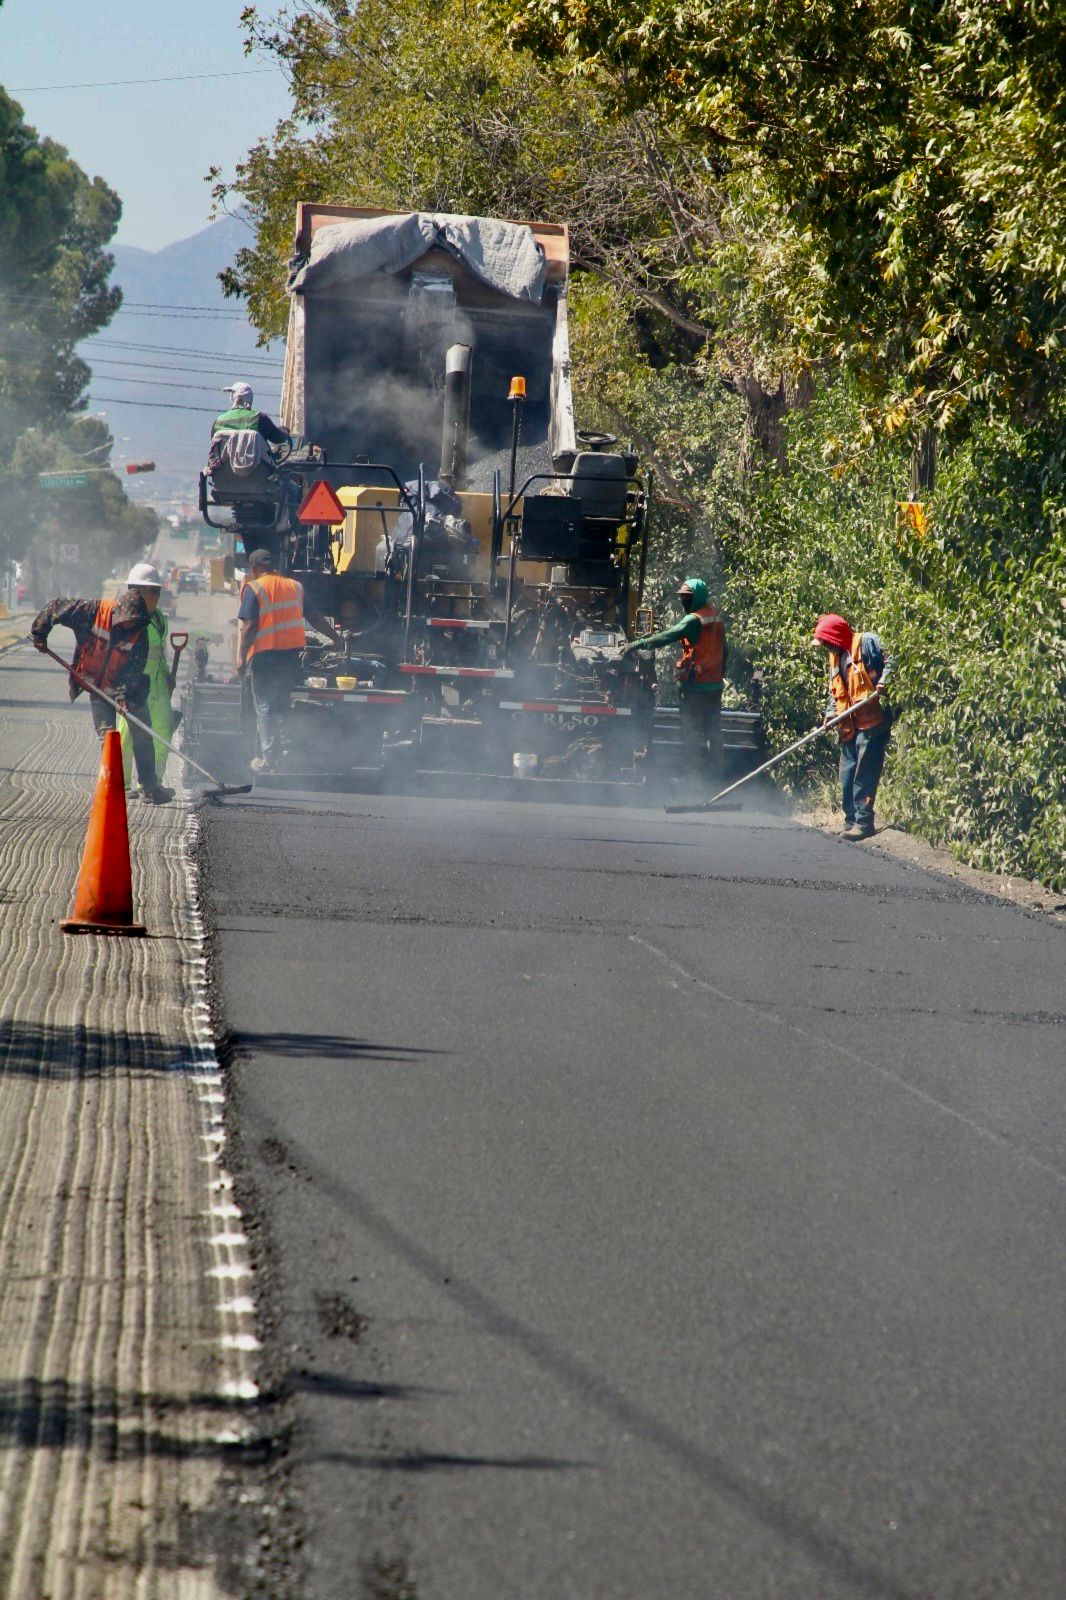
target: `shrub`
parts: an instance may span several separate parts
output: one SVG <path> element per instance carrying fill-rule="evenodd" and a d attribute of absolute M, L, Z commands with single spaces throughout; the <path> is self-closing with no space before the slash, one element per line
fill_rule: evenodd
<path fill-rule="evenodd" d="M 1063 714 L 1066 654 L 1066 482 L 1062 432 L 1025 430 L 1004 421 L 986 422 L 944 462 L 924 539 L 900 527 L 895 503 L 907 471 L 902 449 L 886 441 L 843 470 L 834 460 L 836 441 L 854 431 L 855 403 L 840 387 L 792 424 L 789 474 L 765 470 L 737 493 L 716 526 L 727 573 L 725 594 L 734 644 L 767 678 L 766 713 L 771 744 L 779 746 L 815 725 L 825 703 L 825 656 L 809 644 L 816 615 L 832 610 L 881 635 L 896 659 L 895 702 L 902 710 L 879 801 L 887 815 L 974 865 L 1036 877 L 1055 890 L 1066 888 L 1066 718 Z M 834 754 L 827 740 L 814 757 L 806 749 L 781 779 L 789 787 L 830 776 Z"/>

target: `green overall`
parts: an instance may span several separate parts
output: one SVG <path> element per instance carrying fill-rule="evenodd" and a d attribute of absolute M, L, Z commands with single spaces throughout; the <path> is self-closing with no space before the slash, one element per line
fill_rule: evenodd
<path fill-rule="evenodd" d="M 150 681 L 148 700 L 149 718 L 153 731 L 163 738 L 172 739 L 174 726 L 169 679 L 170 665 L 167 659 L 168 619 L 159 608 L 150 614 L 148 630 L 149 646 L 145 671 Z M 132 748 L 130 730 L 125 717 L 118 718 L 126 786 L 129 787 L 132 771 Z M 157 781 L 161 784 L 169 752 L 156 738 L 154 748 Z"/>

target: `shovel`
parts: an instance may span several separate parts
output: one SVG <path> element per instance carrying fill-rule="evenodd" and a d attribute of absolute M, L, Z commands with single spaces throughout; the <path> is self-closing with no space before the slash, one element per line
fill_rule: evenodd
<path fill-rule="evenodd" d="M 171 695 L 176 686 L 179 664 L 181 654 L 188 645 L 189 635 L 187 631 L 171 632 L 169 636 L 173 651 L 173 664 L 168 679 Z"/>
<path fill-rule="evenodd" d="M 98 696 L 133 724 L 142 729 L 188 765 L 192 767 L 213 785 L 213 789 L 203 791 L 206 797 L 219 797 L 251 793 L 252 783 L 244 785 L 225 785 L 198 763 L 167 740 L 161 737 L 150 725 L 122 706 L 105 691 L 84 677 L 69 663 L 45 645 L 43 652 L 65 669 L 79 686 L 90 693 Z"/>
<path fill-rule="evenodd" d="M 838 725 L 862 706 L 879 698 L 876 693 L 857 702 L 846 710 L 823 723 L 749 773 L 702 803 L 665 805 L 664 810 L 670 814 L 706 812 L 713 808 L 719 801 L 759 775 L 767 771 L 792 753 Z"/>

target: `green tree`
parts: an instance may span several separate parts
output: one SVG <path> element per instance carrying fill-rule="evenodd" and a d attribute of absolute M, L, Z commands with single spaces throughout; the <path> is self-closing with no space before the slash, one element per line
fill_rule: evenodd
<path fill-rule="evenodd" d="M 611 427 L 635 439 L 667 498 L 658 524 L 670 545 L 691 539 L 685 519 L 702 517 L 701 462 L 717 459 L 723 375 L 755 416 L 765 397 L 729 313 L 691 291 L 687 281 L 721 238 L 719 181 L 653 110 L 622 114 L 602 91 L 507 49 L 468 0 L 365 0 L 333 2 L 267 22 L 254 7 L 245 12 L 249 46 L 275 55 L 293 82 L 293 115 L 247 153 L 230 184 L 215 173 L 218 204 L 237 198 L 256 224 L 256 243 L 240 253 L 224 281 L 232 293 L 243 295 L 263 337 L 283 334 L 288 310 L 284 287 L 298 200 L 539 218 L 568 224 L 572 265 L 571 332 L 577 402 L 585 424 Z M 768 379 L 776 393 L 780 372 Z"/>
<path fill-rule="evenodd" d="M 571 334 L 575 395 L 582 421 L 632 438 L 658 477 L 651 597 L 668 594 L 685 568 L 712 575 L 728 616 L 735 690 L 757 666 L 767 675 L 766 718 L 772 743 L 811 726 L 823 695 L 809 633 L 820 610 L 842 610 L 896 647 L 907 708 L 883 791 L 887 812 L 972 860 L 1061 882 L 1066 805 L 1055 777 L 1066 759 L 1053 691 L 1063 673 L 1063 485 L 1057 343 L 1062 291 L 1056 216 L 1038 198 L 1061 195 L 1055 85 L 1041 12 L 1032 35 L 1010 41 L 1028 13 L 1024 5 L 928 7 L 867 0 L 853 9 L 825 0 L 724 0 L 688 8 L 591 0 L 475 10 L 461 0 L 334 0 L 270 26 L 249 10 L 250 43 L 277 53 L 294 81 L 294 118 L 249 152 L 235 183 L 258 223 L 258 246 L 242 254 L 229 281 L 266 335 L 285 327 L 284 278 L 297 199 L 548 218 L 572 226 Z M 895 519 L 915 433 L 932 423 L 949 438 L 923 544 L 903 537 Z M 492 29 L 502 15 L 524 48 L 502 53 Z"/>
<path fill-rule="evenodd" d="M 691 262 L 690 229 L 713 228 L 713 201 L 707 183 L 655 116 L 618 117 L 593 86 L 574 85 L 527 57 L 509 54 L 467 0 L 361 0 L 330 0 L 330 4 L 267 24 L 253 6 L 244 11 L 249 46 L 275 55 L 291 77 L 294 115 L 246 154 L 231 185 L 218 180 L 215 197 L 223 204 L 234 190 L 257 222 L 257 245 L 240 253 L 228 286 L 247 297 L 253 318 L 264 333 L 284 330 L 284 281 L 297 199 L 562 220 L 570 226 L 572 264 L 605 279 L 699 345 L 710 331 L 688 315 L 679 272 Z"/>
<path fill-rule="evenodd" d="M 27 125 L 19 105 L 0 89 L 0 563 L 21 556 L 34 544 L 36 565 L 44 572 L 59 539 L 93 552 L 87 572 L 99 576 L 115 557 L 142 546 L 155 530 L 155 516 L 129 504 L 116 477 L 94 471 L 89 489 L 73 500 L 57 501 L 39 493 L 36 474 L 49 469 L 107 465 L 110 437 L 97 421 L 81 416 L 90 369 L 77 353 L 77 344 L 107 324 L 121 303 L 120 291 L 108 283 L 114 258 L 104 249 L 117 227 L 122 209 L 118 197 L 100 178 L 88 178 L 64 148 Z"/>
<path fill-rule="evenodd" d="M 762 362 L 848 369 L 890 432 L 930 423 L 950 431 L 971 407 L 1010 407 L 1021 420 L 1045 414 L 1054 388 L 1066 312 L 1066 165 L 1063 161 L 1066 93 L 1061 7 L 1049 0 L 862 0 L 656 0 L 485 0 L 489 15 L 507 20 L 512 40 L 610 90 L 621 106 L 655 108 L 684 127 L 692 148 L 721 174 L 731 225 L 690 286 L 723 298 L 741 314 L 741 333 Z"/>

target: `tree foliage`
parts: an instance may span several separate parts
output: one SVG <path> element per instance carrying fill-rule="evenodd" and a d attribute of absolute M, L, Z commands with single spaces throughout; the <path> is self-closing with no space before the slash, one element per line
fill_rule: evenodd
<path fill-rule="evenodd" d="M 905 452 L 898 441 L 886 441 L 845 476 L 825 470 L 824 440 L 849 430 L 861 402 L 851 385 L 840 384 L 823 393 L 790 430 L 791 475 L 764 470 L 744 489 L 719 503 L 715 524 L 726 567 L 725 601 L 733 636 L 744 662 L 765 672 L 767 717 L 772 741 L 779 746 L 816 724 L 826 699 L 824 655 L 810 647 L 810 631 L 818 614 L 831 610 L 883 635 L 898 659 L 894 700 L 902 709 L 884 784 L 882 812 L 980 866 L 1034 876 L 1059 889 L 1066 887 L 1066 728 L 1060 696 L 1066 676 L 1066 417 L 1051 416 L 1043 429 L 1021 428 L 1004 418 L 981 421 L 947 459 L 931 502 L 928 535 L 919 539 L 897 516 L 896 501 Z M 790 777 L 807 781 L 810 757 L 806 753 Z M 829 780 L 834 751 L 821 749 L 822 773 Z"/>
<path fill-rule="evenodd" d="M 890 431 L 928 420 L 949 431 L 974 404 L 1010 408 L 1022 420 L 1045 414 L 1053 390 L 1066 310 L 1066 76 L 1061 7 L 1049 0 L 762 0 L 486 0 L 487 11 L 508 21 L 512 41 L 569 67 L 579 81 L 608 85 L 620 106 L 653 108 L 683 127 L 691 144 L 721 177 L 732 222 L 724 247 L 706 261 L 706 285 L 742 308 L 745 338 L 764 356 L 850 370 Z"/>
<path fill-rule="evenodd" d="M 37 473 L 51 469 L 106 465 L 110 437 L 98 420 L 81 417 L 90 370 L 77 353 L 77 344 L 106 325 L 120 305 L 121 293 L 108 282 L 114 259 L 106 250 L 122 211 L 118 196 L 99 178 L 88 178 L 63 147 L 28 126 L 17 103 L 0 90 L 0 561 L 20 556 L 34 543 L 36 564 L 44 572 L 58 542 L 77 543 L 89 554 L 88 571 L 98 576 L 114 557 L 140 548 L 155 530 L 155 516 L 131 505 L 113 475 L 93 473 L 90 488 L 66 503 L 48 499 L 38 491 Z"/>
<path fill-rule="evenodd" d="M 698 347 L 710 331 L 689 315 L 680 274 L 694 259 L 689 233 L 715 227 L 709 177 L 653 113 L 619 117 L 593 85 L 568 84 L 528 56 L 509 53 L 467 0 L 330 0 L 328 4 L 266 22 L 254 7 L 244 12 L 250 46 L 273 54 L 291 75 L 294 115 L 247 153 L 232 185 L 219 181 L 215 194 L 222 204 L 233 187 L 259 224 L 256 248 L 241 253 L 228 283 L 247 297 L 259 328 L 279 332 L 284 328 L 283 266 L 289 251 L 295 203 L 299 198 L 564 221 L 569 224 L 573 266 L 596 274 L 662 317 Z"/>
<path fill-rule="evenodd" d="M 811 726 L 824 691 L 808 638 L 818 612 L 833 609 L 883 633 L 897 653 L 906 708 L 883 791 L 888 812 L 979 863 L 1031 873 L 1061 887 L 1066 844 L 1062 725 L 1053 694 L 1063 675 L 1066 536 L 1059 345 L 1064 299 L 1062 84 L 1050 2 L 803 0 L 480 0 L 324 0 L 271 21 L 248 9 L 249 46 L 274 53 L 292 77 L 295 115 L 249 152 L 232 186 L 252 211 L 259 237 L 228 277 L 266 336 L 284 330 L 286 261 L 298 199 L 566 221 L 572 237 L 571 334 L 575 396 L 581 421 L 633 440 L 658 483 L 650 597 L 667 597 L 685 569 L 710 575 L 727 611 L 734 693 L 758 666 L 766 674 L 768 731 L 774 744 Z M 915 432 L 933 425 L 947 442 L 924 543 L 903 537 L 896 521 Z"/>

